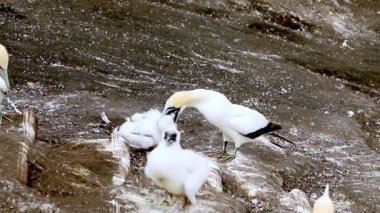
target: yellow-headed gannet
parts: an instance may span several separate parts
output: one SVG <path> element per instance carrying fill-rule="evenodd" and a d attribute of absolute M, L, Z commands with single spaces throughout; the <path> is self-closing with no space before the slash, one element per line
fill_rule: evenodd
<path fill-rule="evenodd" d="M 327 184 L 324 192 L 323 195 L 316 200 L 313 206 L 313 210 L 312 213 L 334 213 L 334 206 L 332 201 L 329 195 L 329 185 Z"/>
<path fill-rule="evenodd" d="M 173 126 L 163 131 L 163 137 L 158 146 L 151 152 L 147 155 L 147 164 L 145 168 L 145 174 L 156 184 L 171 194 L 180 195 L 184 195 L 192 204 L 196 204 L 196 199 L 195 197 L 198 192 L 207 179 L 210 174 L 210 160 L 202 155 L 194 152 L 194 151 L 182 149 L 180 143 L 180 132 Z"/>
<path fill-rule="evenodd" d="M 6 94 L 7 93 L 10 87 L 9 88 L 8 69 L 9 57 L 8 53 L 6 49 L 3 45 L 0 44 L 0 123 L 1 125 L 3 111 L 3 107 L 1 103 L 2 100 L 5 93 Z"/>
<path fill-rule="evenodd" d="M 268 121 L 262 114 L 255 110 L 239 105 L 231 103 L 223 94 L 215 91 L 202 89 L 197 89 L 189 91 L 182 91 L 174 93 L 167 101 L 162 115 L 174 115 L 175 122 L 180 113 L 187 107 L 193 107 L 199 110 L 208 121 L 222 131 L 224 143 L 220 152 L 219 151 L 220 157 L 225 153 L 227 142 L 235 142 L 235 149 L 233 155 L 225 158 L 225 162 L 228 162 L 235 158 L 237 151 L 241 145 L 248 142 L 253 142 L 256 138 L 267 145 L 273 146 L 273 144 L 267 142 L 269 141 L 260 136 L 266 133 L 281 129 L 280 125 Z"/>

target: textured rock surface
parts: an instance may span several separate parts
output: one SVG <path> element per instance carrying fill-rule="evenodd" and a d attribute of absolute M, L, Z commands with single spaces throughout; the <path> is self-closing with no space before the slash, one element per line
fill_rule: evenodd
<path fill-rule="evenodd" d="M 375 1 L 247 1 L 243 0 L 225 1 L 106 1 L 85 0 L 76 2 L 68 1 L 23 1 L 5 0 L 0 5 L 0 42 L 6 46 L 11 54 L 9 73 L 13 90 L 10 96 L 20 107 L 28 106 L 36 110 L 39 121 L 39 130 L 31 161 L 33 173 L 30 187 L 23 186 L 14 181 L 13 164 L 18 149 L 16 127 L 1 127 L 0 166 L 0 182 L 6 191 L 5 196 L 0 196 L 2 211 L 40 209 L 45 205 L 47 211 L 58 207 L 62 212 L 85 211 L 101 212 L 156 209 L 176 211 L 182 204 L 181 198 L 174 198 L 172 202 L 163 200 L 165 193 L 146 179 L 142 173 L 145 162 L 145 152 L 131 152 L 131 172 L 122 185 L 115 187 L 113 177 L 119 170 L 117 158 L 101 149 L 99 143 L 75 143 L 83 139 L 110 138 L 111 127 L 101 123 L 99 114 L 104 111 L 115 126 L 121 124 L 126 116 L 153 108 L 163 107 L 165 101 L 174 91 L 202 87 L 221 91 L 234 102 L 257 109 L 284 127 L 280 134 L 294 141 L 298 147 L 291 146 L 276 138 L 267 137 L 287 147 L 285 153 L 280 153 L 259 144 L 245 144 L 232 164 L 220 165 L 223 193 L 207 186 L 198 197 L 199 205 L 184 210 L 192 212 L 202 211 L 245 212 L 301 212 L 309 207 L 305 199 L 311 204 L 322 192 L 326 183 L 330 183 L 333 199 L 339 212 L 378 212 L 380 208 L 379 103 L 379 3 Z M 202 152 L 220 149 L 222 135 L 194 110 L 187 109 L 179 121 L 179 128 L 183 130 L 183 146 Z M 292 205 L 296 200 L 302 200 L 303 205 Z"/>

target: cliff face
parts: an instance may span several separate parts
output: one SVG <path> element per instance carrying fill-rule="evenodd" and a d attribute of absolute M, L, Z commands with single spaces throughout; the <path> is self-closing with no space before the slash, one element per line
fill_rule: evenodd
<path fill-rule="evenodd" d="M 0 196 L 2 210 L 41 209 L 45 211 L 60 208 L 63 212 L 82 211 L 173 210 L 181 209 L 181 198 L 174 199 L 174 204 L 160 199 L 166 194 L 144 177 L 145 152 L 131 152 L 131 173 L 122 186 L 113 185 L 112 179 L 118 167 L 110 153 L 102 151 L 102 144 L 79 141 L 83 139 L 109 138 L 109 128 L 100 123 L 99 115 L 103 110 L 114 124 L 121 124 L 126 116 L 154 107 L 162 108 L 167 98 L 175 91 L 196 88 L 208 88 L 222 92 L 234 102 L 256 109 L 284 127 L 280 134 L 297 143 L 296 148 L 274 137 L 267 136 L 287 148 L 284 154 L 259 144 L 245 144 L 236 159 L 229 164 L 219 166 L 224 188 L 222 194 L 207 186 L 198 197 L 199 203 L 196 207 L 187 207 L 186 211 L 252 212 L 300 212 L 310 210 L 310 205 L 323 191 L 325 183 L 330 183 L 333 199 L 339 212 L 376 212 L 380 210 L 379 141 L 379 90 L 380 86 L 379 17 L 380 5 L 375 1 L 270 1 L 90 1 L 21 1 L 5 0 L 0 5 L 0 42 L 7 47 L 11 55 L 9 73 L 12 89 L 10 96 L 20 108 L 28 106 L 36 111 L 39 119 L 38 141 L 31 150 L 31 181 L 28 188 L 19 184 L 14 177 L 18 147 L 17 125 L 7 124 L 1 128 L 0 140 L 5 144 L 0 150 L 0 184 L 6 191 L 6 196 Z M 220 149 L 222 137 L 219 131 L 207 123 L 195 110 L 187 109 L 180 118 L 179 127 L 183 132 L 183 146 L 201 152 Z"/>

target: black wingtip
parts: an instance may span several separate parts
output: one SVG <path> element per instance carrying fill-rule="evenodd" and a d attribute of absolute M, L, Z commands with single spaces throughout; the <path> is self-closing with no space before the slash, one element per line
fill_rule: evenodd
<path fill-rule="evenodd" d="M 267 133 L 282 129 L 282 127 L 278 124 L 271 122 L 269 122 L 265 127 L 254 132 L 250 133 L 246 135 L 245 136 L 252 139 L 256 138 L 266 133 Z"/>

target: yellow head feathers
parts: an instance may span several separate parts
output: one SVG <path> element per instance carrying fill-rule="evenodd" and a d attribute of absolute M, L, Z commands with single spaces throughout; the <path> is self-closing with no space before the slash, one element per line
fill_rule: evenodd
<path fill-rule="evenodd" d="M 0 44 L 0 66 L 3 70 L 7 70 L 9 61 L 9 57 L 8 53 L 6 49 L 3 45 Z"/>
<path fill-rule="evenodd" d="M 191 91 L 182 91 L 174 93 L 166 102 L 166 107 L 172 106 L 176 108 L 180 108 L 184 106 L 187 106 L 194 102 L 195 98 Z"/>

